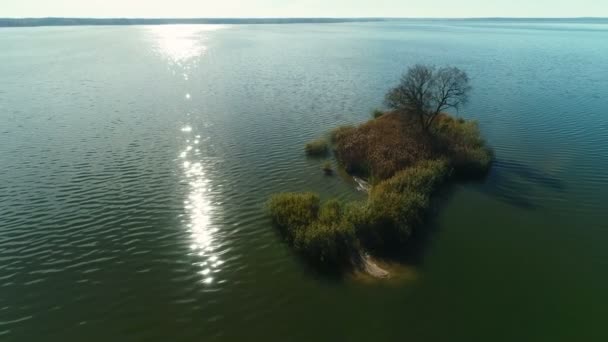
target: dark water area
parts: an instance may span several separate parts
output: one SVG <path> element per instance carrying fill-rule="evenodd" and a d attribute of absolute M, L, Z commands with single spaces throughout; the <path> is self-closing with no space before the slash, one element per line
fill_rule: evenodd
<path fill-rule="evenodd" d="M 605 341 L 608 312 L 608 206 L 608 76 L 608 25 L 598 22 L 416 21 L 406 22 L 272 25 L 210 25 L 22 28 L 0 29 L 0 341 L 236 341 L 240 340 L 323 341 L 413 340 L 418 341 Z M 265 215 L 264 203 L 271 193 L 281 191 L 317 191 L 325 198 L 364 198 L 351 181 L 322 175 L 320 161 L 305 158 L 302 145 L 338 125 L 365 121 L 373 108 L 381 107 L 384 93 L 398 81 L 401 72 L 414 63 L 450 64 L 467 70 L 472 81 L 471 102 L 456 115 L 478 120 L 484 136 L 496 152 L 496 162 L 485 182 L 452 185 L 428 226 L 430 231 L 416 263 L 407 267 L 408 278 L 383 283 L 332 279 L 313 273 L 285 246 Z"/>

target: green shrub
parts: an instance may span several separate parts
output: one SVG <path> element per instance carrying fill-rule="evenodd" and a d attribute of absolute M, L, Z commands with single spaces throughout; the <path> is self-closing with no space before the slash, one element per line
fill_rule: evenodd
<path fill-rule="evenodd" d="M 412 232 L 422 220 L 422 211 L 427 208 L 428 204 L 427 196 L 414 192 L 409 193 L 387 192 L 378 192 L 370 198 L 365 212 L 367 216 L 363 225 L 357 227 L 357 233 L 368 247 L 376 249 L 388 249 L 400 245 L 408 239 Z"/>
<path fill-rule="evenodd" d="M 447 178 L 450 170 L 446 161 L 442 160 L 428 160 L 419 163 L 405 170 L 399 172 L 392 177 L 379 183 L 372 188 L 367 204 L 361 208 L 359 213 L 352 214 L 358 236 L 369 248 L 384 249 L 397 246 L 405 242 L 412 232 L 423 220 L 424 214 L 429 204 L 430 197 Z"/>
<path fill-rule="evenodd" d="M 333 172 L 332 164 L 331 161 L 328 160 L 324 162 L 321 169 L 323 170 L 326 175 L 331 175 Z"/>
<path fill-rule="evenodd" d="M 284 234 L 289 242 L 294 246 L 296 250 L 303 255 L 310 261 L 325 267 L 330 267 L 344 265 L 350 263 L 351 258 L 356 249 L 356 242 L 353 224 L 347 220 L 343 214 L 343 209 L 341 203 L 335 200 L 329 200 L 319 207 L 319 198 L 316 194 L 306 193 L 285 193 L 272 196 L 268 203 L 270 214 L 273 222 Z"/>
<path fill-rule="evenodd" d="M 305 151 L 307 155 L 312 156 L 322 156 L 326 155 L 329 151 L 329 147 L 328 142 L 324 139 L 317 139 L 310 142 L 305 145 Z"/>
<path fill-rule="evenodd" d="M 431 196 L 450 174 L 450 168 L 446 160 L 424 160 L 411 167 L 399 172 L 392 177 L 373 186 L 367 201 L 350 203 L 345 205 L 334 199 L 321 204 L 318 195 L 310 193 L 286 193 L 273 195 L 268 203 L 273 223 L 285 234 L 286 240 L 292 244 L 296 250 L 312 262 L 324 266 L 335 266 L 349 264 L 360 243 L 373 250 L 384 250 L 400 246 L 422 222 Z"/>
<path fill-rule="evenodd" d="M 440 160 L 424 160 L 406 169 L 399 172 L 391 178 L 380 183 L 373 188 L 371 194 L 372 198 L 376 192 L 387 192 L 389 191 L 402 193 L 411 192 L 417 192 L 428 195 L 435 191 L 437 187 L 443 183 L 448 178 L 450 171 L 447 161 L 439 159 Z"/>
<path fill-rule="evenodd" d="M 451 117 L 443 114 L 437 121 L 435 128 L 435 144 L 438 151 L 449 159 L 454 169 L 457 176 L 467 178 L 477 178 L 482 177 L 486 174 L 490 167 L 493 159 L 493 153 L 486 145 L 479 131 L 478 124 L 474 121 L 467 121 L 460 119 L 456 120 Z"/>
<path fill-rule="evenodd" d="M 293 241 L 296 231 L 311 224 L 315 220 L 317 219 L 320 202 L 319 195 L 312 193 L 280 193 L 271 196 L 267 204 L 272 221 L 276 226 L 284 232 L 289 241 Z"/>
<path fill-rule="evenodd" d="M 492 151 L 486 148 L 474 148 L 461 150 L 456 154 L 455 154 L 452 161 L 456 174 L 459 178 L 472 179 L 480 178 L 486 175 L 490 168 L 493 159 L 493 155 Z"/>
<path fill-rule="evenodd" d="M 321 223 L 325 224 L 329 224 L 334 223 L 338 221 L 342 218 L 343 211 L 342 204 L 338 200 L 334 199 L 330 199 L 324 203 L 320 208 L 318 218 Z"/>
<path fill-rule="evenodd" d="M 380 117 L 385 114 L 384 112 L 378 109 L 376 109 L 372 111 L 372 116 L 375 120 L 376 119 Z"/>
<path fill-rule="evenodd" d="M 352 257 L 356 251 L 354 230 L 352 224 L 346 221 L 340 221 L 330 224 L 323 224 L 319 222 L 315 222 L 299 235 L 295 245 L 297 250 L 307 257 L 308 260 L 316 264 L 328 267 L 345 266 L 349 264 Z"/>

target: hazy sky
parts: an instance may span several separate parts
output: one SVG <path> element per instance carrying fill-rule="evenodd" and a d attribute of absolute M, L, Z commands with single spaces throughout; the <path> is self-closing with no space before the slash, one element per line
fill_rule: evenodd
<path fill-rule="evenodd" d="M 372 17 L 376 16 L 389 17 L 485 17 L 489 16 L 514 17 L 558 17 L 597 16 L 608 17 L 608 0 L 0 0 L 0 17 L 34 17 L 55 16 L 78 17 Z"/>

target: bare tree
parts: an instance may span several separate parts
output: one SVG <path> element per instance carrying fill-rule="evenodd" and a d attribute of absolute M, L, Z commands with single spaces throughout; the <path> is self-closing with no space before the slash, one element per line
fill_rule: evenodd
<path fill-rule="evenodd" d="M 412 116 L 418 120 L 423 130 L 428 131 L 439 114 L 450 108 L 457 109 L 467 102 L 470 89 L 468 75 L 463 71 L 455 67 L 444 67 L 437 69 L 433 66 L 415 65 L 409 69 L 401 78 L 399 85 L 386 94 L 386 103 L 390 108 L 405 116 Z"/>

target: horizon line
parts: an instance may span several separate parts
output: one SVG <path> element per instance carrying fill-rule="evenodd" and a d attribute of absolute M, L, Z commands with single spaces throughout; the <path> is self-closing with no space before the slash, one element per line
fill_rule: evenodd
<path fill-rule="evenodd" d="M 23 16 L 25 17 L 0 17 L 3 20 L 10 19 L 14 20 L 25 19 L 78 19 L 111 20 L 120 19 L 143 20 L 221 20 L 269 19 L 608 19 L 608 16 L 586 16 L 564 17 L 558 16 L 554 17 L 520 16 L 482 16 L 460 17 L 438 17 L 414 16 L 410 17 L 392 16 L 354 16 L 350 17 L 334 16 L 316 16 L 312 17 L 284 16 L 264 16 L 242 17 L 153 17 L 135 17 L 127 16 L 105 17 L 68 16 L 54 16 L 32 17 Z"/>
<path fill-rule="evenodd" d="M 432 21 L 443 22 L 473 22 L 520 23 L 551 23 L 578 24 L 582 23 L 591 24 L 608 24 L 608 18 L 604 17 L 475 17 L 450 18 L 446 17 L 442 18 L 438 17 L 272 17 L 230 18 L 226 17 L 204 18 L 134 18 L 124 17 L 120 18 L 66 17 L 26 17 L 22 18 L 0 18 L 0 28 L 29 27 L 56 27 L 79 26 L 125 26 L 148 25 L 278 25 L 305 24 L 334 24 L 357 23 L 399 23 Z"/>

